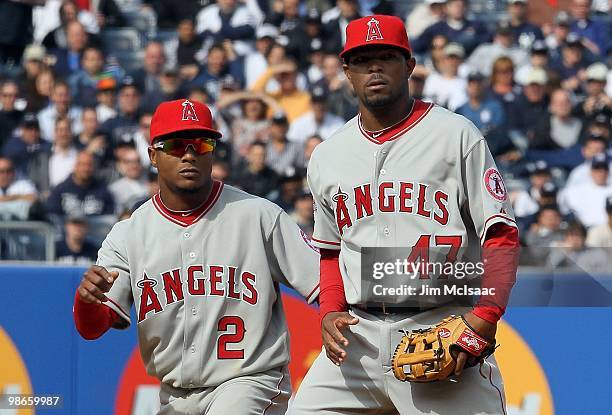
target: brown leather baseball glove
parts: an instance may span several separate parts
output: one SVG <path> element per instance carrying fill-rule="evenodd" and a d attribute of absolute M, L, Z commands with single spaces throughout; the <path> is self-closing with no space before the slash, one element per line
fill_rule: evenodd
<path fill-rule="evenodd" d="M 491 355 L 495 349 L 495 340 L 487 340 L 480 336 L 470 327 L 462 316 L 452 315 L 434 326 L 427 329 L 414 330 L 409 333 L 405 332 L 393 355 L 392 364 L 395 377 L 400 381 L 421 382 L 429 382 L 447 379 L 454 372 L 456 364 L 455 357 L 457 352 L 463 351 L 468 353 L 469 357 L 464 367 L 471 367 L 483 362 L 485 358 Z"/>

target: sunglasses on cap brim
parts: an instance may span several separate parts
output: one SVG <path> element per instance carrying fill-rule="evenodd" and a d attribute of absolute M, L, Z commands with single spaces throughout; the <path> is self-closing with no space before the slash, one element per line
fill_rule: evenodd
<path fill-rule="evenodd" d="M 170 138 L 155 143 L 151 146 L 156 150 L 160 150 L 165 153 L 171 155 L 181 157 L 187 152 L 189 147 L 191 146 L 196 154 L 201 155 L 209 153 L 214 151 L 216 144 L 216 140 L 209 138 Z"/>

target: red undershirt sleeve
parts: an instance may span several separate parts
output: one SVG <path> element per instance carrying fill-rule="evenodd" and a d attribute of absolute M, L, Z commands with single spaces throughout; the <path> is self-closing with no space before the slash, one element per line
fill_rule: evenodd
<path fill-rule="evenodd" d="M 329 312 L 340 312 L 348 310 L 348 305 L 345 296 L 343 281 L 339 266 L 339 250 L 324 249 L 320 249 L 320 286 L 319 301 L 320 307 L 319 311 L 321 321 Z"/>
<path fill-rule="evenodd" d="M 116 312 L 104 304 L 90 303 L 86 303 L 80 299 L 79 293 L 76 293 L 73 312 L 74 319 L 77 330 L 84 339 L 89 340 L 93 340 L 98 338 L 111 328 L 116 321 L 120 318 Z"/>
<path fill-rule="evenodd" d="M 486 289 L 494 289 L 495 294 L 481 296 L 474 308 L 473 314 L 493 324 L 497 323 L 505 311 L 513 285 L 515 284 L 518 265 L 520 245 L 518 232 L 517 228 L 503 223 L 496 223 L 489 228 L 483 245 L 482 257 L 484 264 L 484 273 L 481 288 Z"/>

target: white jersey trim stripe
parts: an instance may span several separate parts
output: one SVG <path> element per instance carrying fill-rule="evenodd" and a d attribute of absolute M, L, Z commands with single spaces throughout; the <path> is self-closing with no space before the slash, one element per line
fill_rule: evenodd
<path fill-rule="evenodd" d="M 125 320 L 129 323 L 131 323 L 131 319 L 128 313 L 125 312 L 120 305 L 119 305 L 114 301 L 110 298 L 108 298 L 108 302 L 105 303 L 106 306 L 110 308 L 116 312 Z"/>
<path fill-rule="evenodd" d="M 305 297 L 307 303 L 311 303 L 313 295 L 316 293 L 320 286 L 320 284 L 317 284 L 309 294 Z"/>

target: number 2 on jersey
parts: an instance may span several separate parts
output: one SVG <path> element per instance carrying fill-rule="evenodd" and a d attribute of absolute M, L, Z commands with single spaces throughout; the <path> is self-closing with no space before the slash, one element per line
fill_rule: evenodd
<path fill-rule="evenodd" d="M 233 344 L 241 342 L 244 338 L 245 329 L 244 322 L 240 316 L 223 316 L 218 323 L 218 330 L 225 333 L 220 335 L 218 339 L 217 350 L 217 359 L 244 359 L 244 349 L 228 349 L 227 346 Z"/>

